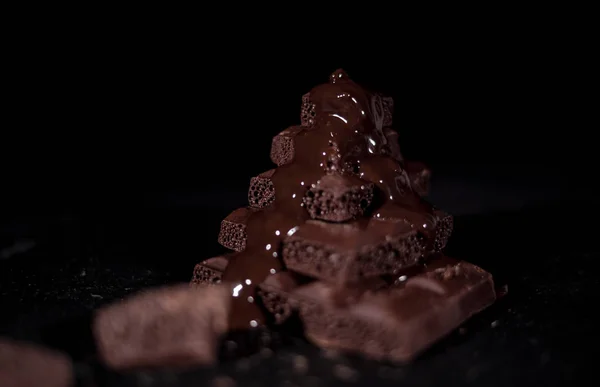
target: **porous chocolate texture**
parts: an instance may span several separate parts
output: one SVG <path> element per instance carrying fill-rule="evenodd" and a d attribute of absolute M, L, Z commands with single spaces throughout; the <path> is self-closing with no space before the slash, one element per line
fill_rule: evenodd
<path fill-rule="evenodd" d="M 259 286 L 258 294 L 261 296 L 262 303 L 268 311 L 273 317 L 275 324 L 281 324 L 289 319 L 298 309 L 298 302 L 292 295 L 295 289 L 317 281 L 313 278 L 305 276 L 289 271 L 282 271 L 268 277 Z M 371 277 L 358 284 L 354 284 L 354 289 L 377 290 L 387 288 L 393 281 L 386 280 L 384 277 Z"/>
<path fill-rule="evenodd" d="M 5 339 L 0 337 L 0 385 L 7 387 L 32 387 L 36 386 L 53 387 L 73 387 L 75 383 L 72 363 L 68 356 L 62 353 L 35 345 L 23 342 L 18 342 L 11 339 Z"/>
<path fill-rule="evenodd" d="M 284 322 L 291 316 L 294 309 L 289 300 L 290 293 L 299 286 L 312 281 L 311 279 L 289 271 L 283 271 L 267 277 L 259 286 L 258 293 L 261 298 L 263 305 L 273 317 L 275 324 L 280 324 Z"/>
<path fill-rule="evenodd" d="M 495 299 L 494 286 L 491 275 L 480 268 L 465 262 L 443 258 L 433 262 L 419 274 L 409 277 L 398 286 L 381 290 L 365 290 L 354 288 L 341 288 L 319 281 L 295 289 L 290 296 L 298 305 L 307 338 L 320 347 L 364 354 L 375 359 L 403 362 L 409 361 L 433 343 L 453 330 L 474 314 L 493 303 Z"/>
<path fill-rule="evenodd" d="M 452 233 L 454 224 L 453 220 L 453 216 L 441 210 L 435 210 L 434 215 L 436 218 L 435 240 L 434 245 L 434 251 L 439 252 L 445 248 Z"/>
<path fill-rule="evenodd" d="M 317 219 L 335 222 L 342 222 L 350 220 L 362 215 L 371 203 L 373 196 L 373 184 L 351 176 L 347 176 L 336 174 L 327 174 L 320 179 L 316 185 L 310 187 L 307 191 L 303 199 L 306 208 L 312 219 Z"/>
<path fill-rule="evenodd" d="M 263 208 L 269 206 L 275 199 L 275 189 L 271 178 L 275 172 L 275 168 L 271 170 L 267 171 L 255 177 L 251 178 L 248 194 L 249 205 L 254 208 Z"/>
<path fill-rule="evenodd" d="M 315 109 L 315 104 L 310 101 L 310 93 L 306 93 L 306 94 L 302 96 L 301 115 L 301 125 L 305 127 L 310 127 L 314 126 L 316 114 Z"/>
<path fill-rule="evenodd" d="M 349 224 L 334 224 L 317 221 L 308 222 L 299 228 L 295 233 L 284 240 L 282 251 L 285 264 L 288 269 L 312 277 L 332 282 L 343 283 L 356 282 L 366 277 L 392 274 L 418 263 L 423 251 L 422 236 L 408 224 L 403 222 L 386 222 L 373 219 L 367 222 L 357 222 Z"/>
<path fill-rule="evenodd" d="M 251 214 L 256 210 L 244 207 L 236 210 L 231 213 L 222 221 L 218 238 L 218 242 L 223 246 L 232 250 L 239 252 L 245 250 L 247 237 L 246 230 L 246 223 Z"/>
<path fill-rule="evenodd" d="M 271 160 L 278 166 L 284 165 L 290 163 L 294 160 L 295 152 L 295 136 L 303 130 L 302 126 L 293 126 L 281 132 L 273 138 L 271 147 L 270 156 Z"/>
<path fill-rule="evenodd" d="M 224 255 L 226 256 L 221 256 L 210 258 L 200 263 L 195 266 L 192 279 L 189 285 L 193 286 L 212 285 L 221 283 L 223 274 L 228 264 L 231 255 Z"/>
<path fill-rule="evenodd" d="M 183 367 L 214 364 L 217 359 L 218 338 L 227 331 L 231 292 L 231 288 L 222 284 L 217 286 L 190 287 L 186 285 L 179 285 L 151 290 L 131 297 L 121 302 L 110 305 L 99 310 L 94 319 L 93 330 L 101 360 L 109 367 L 120 370 L 142 367 L 161 366 Z"/>

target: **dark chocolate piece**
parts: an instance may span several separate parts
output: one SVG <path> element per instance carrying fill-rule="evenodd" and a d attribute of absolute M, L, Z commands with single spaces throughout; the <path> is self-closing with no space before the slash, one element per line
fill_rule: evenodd
<path fill-rule="evenodd" d="M 183 367 L 213 364 L 217 359 L 218 338 L 228 330 L 227 321 L 231 297 L 231 287 L 222 284 L 214 286 L 190 287 L 186 285 L 179 285 L 154 289 L 132 296 L 125 300 L 100 309 L 95 316 L 93 329 L 100 357 L 104 363 L 115 369 L 127 369 L 140 367 L 161 366 Z"/>
<path fill-rule="evenodd" d="M 246 240 L 247 236 L 246 229 L 246 223 L 251 214 L 256 210 L 244 207 L 236 210 L 229 214 L 221 223 L 220 232 L 218 238 L 218 242 L 223 246 L 232 250 L 239 252 L 244 250 L 246 246 Z"/>
<path fill-rule="evenodd" d="M 4 387 L 70 387 L 74 386 L 74 379 L 72 362 L 65 354 L 24 342 L 18 342 L 11 339 L 0 338 L 0 385 Z"/>
<path fill-rule="evenodd" d="M 454 224 L 452 215 L 440 210 L 435 210 L 434 215 L 436 219 L 435 232 L 434 251 L 439 252 L 443 250 L 446 246 L 449 239 L 452 233 Z"/>
<path fill-rule="evenodd" d="M 276 324 L 280 324 L 284 322 L 291 316 L 293 308 L 288 299 L 290 292 L 303 284 L 311 281 L 311 280 L 298 274 L 288 271 L 284 271 L 268 276 L 265 281 L 260 284 L 258 288 L 258 292 L 264 306 L 272 315 Z"/>
<path fill-rule="evenodd" d="M 284 165 L 290 163 L 294 160 L 295 152 L 295 142 L 294 137 L 304 129 L 300 126 L 293 126 L 283 131 L 273 138 L 271 147 L 270 156 L 271 160 L 278 166 Z"/>
<path fill-rule="evenodd" d="M 303 199 L 307 211 L 313 219 L 325 220 L 335 222 L 344 222 L 355 218 L 363 214 L 366 209 L 371 203 L 373 196 L 373 184 L 352 176 L 345 176 L 337 174 L 327 174 L 320 179 L 317 184 L 309 188 Z"/>
<path fill-rule="evenodd" d="M 414 161 L 405 161 L 405 168 L 409 176 L 410 182 L 413 189 L 417 193 L 422 196 L 426 196 L 429 194 L 430 186 L 430 182 L 431 172 L 423 163 Z"/>
<path fill-rule="evenodd" d="M 249 191 L 248 194 L 249 205 L 254 208 L 263 208 L 269 206 L 275 199 L 275 189 L 271 178 L 275 172 L 274 169 L 262 173 L 255 177 L 251 178 Z"/>
<path fill-rule="evenodd" d="M 302 96 L 301 117 L 301 125 L 305 127 L 310 127 L 314 126 L 316 114 L 315 109 L 315 104 L 310 101 L 310 93 L 306 93 L 306 94 Z"/>
<path fill-rule="evenodd" d="M 377 117 L 380 117 L 382 127 L 388 127 L 392 126 L 393 118 L 393 111 L 394 105 L 393 98 L 384 95 L 380 93 L 375 93 L 372 102 L 371 110 L 375 110 L 375 108 L 378 112 Z"/>
<path fill-rule="evenodd" d="M 264 282 L 260 284 L 258 292 L 265 307 L 274 317 L 275 324 L 280 324 L 286 321 L 298 307 L 298 303 L 291 295 L 294 291 L 300 287 L 316 281 L 314 279 L 289 271 L 285 271 L 274 274 L 268 277 Z M 374 290 L 378 290 L 388 287 L 392 281 L 387 281 L 382 277 L 370 277 L 359 283 L 354 285 L 353 289 Z"/>
<path fill-rule="evenodd" d="M 333 224 L 316 221 L 306 223 L 293 234 L 285 239 L 283 246 L 283 259 L 288 269 L 320 279 L 342 283 L 355 282 L 365 277 L 396 273 L 400 270 L 416 264 L 421 256 L 423 247 L 419 235 L 411 226 L 404 222 L 386 222 L 373 219 L 367 222 L 357 222 L 349 224 Z"/>
<path fill-rule="evenodd" d="M 390 128 L 384 128 L 384 134 L 386 138 L 389 153 L 391 157 L 400 162 L 403 162 L 403 157 L 400 151 L 400 147 L 398 137 L 398 133 L 394 130 Z"/>
<path fill-rule="evenodd" d="M 220 283 L 224 272 L 229 262 L 230 254 L 225 256 L 221 256 L 210 258 L 200 263 L 195 266 L 192 279 L 190 283 L 191 286 L 211 285 Z"/>
<path fill-rule="evenodd" d="M 493 303 L 495 299 L 494 286 L 491 275 L 478 267 L 465 262 L 442 258 L 433 262 L 420 274 L 409 278 L 399 286 L 378 291 L 337 288 L 320 281 L 297 288 L 291 296 L 298 304 L 306 335 L 313 343 L 322 347 L 363 354 L 372 358 L 404 362 L 410 360 L 437 340 L 450 332 L 474 314 Z"/>

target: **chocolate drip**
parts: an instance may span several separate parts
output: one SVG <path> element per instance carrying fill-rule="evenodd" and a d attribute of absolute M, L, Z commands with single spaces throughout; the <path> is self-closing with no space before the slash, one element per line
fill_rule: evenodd
<path fill-rule="evenodd" d="M 315 186 L 323 175 L 334 173 L 345 175 L 353 175 L 366 183 L 371 182 L 377 186 L 377 197 L 370 209 L 371 216 L 382 219 L 407 221 L 432 240 L 435 223 L 432 206 L 415 193 L 401 160 L 392 157 L 383 128 L 384 121 L 391 121 L 391 113 L 385 111 L 386 105 L 380 95 L 368 92 L 350 79 L 343 70 L 338 70 L 330 76 L 330 82 L 313 88 L 303 99 L 306 106 L 311 106 L 310 118 L 305 120 L 311 125 L 305 125 L 294 135 L 294 160 L 277 168 L 271 176 L 275 194 L 274 201 L 267 207 L 252 214 L 246 224 L 247 238 L 245 250 L 232 256 L 222 280 L 233 284 L 233 300 L 229 324 L 231 330 L 245 330 L 265 324 L 265 318 L 257 303 L 256 287 L 269 276 L 282 270 L 281 249 L 282 241 L 310 218 L 302 202 L 307 188 Z"/>

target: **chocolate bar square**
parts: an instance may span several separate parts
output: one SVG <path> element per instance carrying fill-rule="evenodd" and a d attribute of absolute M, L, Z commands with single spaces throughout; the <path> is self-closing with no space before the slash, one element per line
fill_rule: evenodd
<path fill-rule="evenodd" d="M 363 354 L 372 358 L 404 362 L 410 360 L 443 336 L 449 333 L 474 314 L 493 303 L 496 299 L 492 276 L 480 268 L 471 264 L 444 257 L 432 262 L 420 273 L 397 282 L 397 286 L 380 290 L 353 288 L 339 288 L 320 281 L 297 288 L 290 296 L 299 306 L 300 315 L 304 324 L 306 336 L 318 346 Z"/>
<path fill-rule="evenodd" d="M 371 219 L 367 221 L 360 221 L 343 224 L 335 224 L 318 221 L 308 221 L 293 234 L 285 239 L 283 245 L 283 259 L 288 269 L 309 276 L 323 280 L 342 283 L 355 282 L 365 277 L 396 273 L 400 270 L 416 264 L 421 256 L 423 248 L 420 236 L 409 224 L 402 222 L 388 222 Z"/>
<path fill-rule="evenodd" d="M 213 364 L 217 359 L 217 346 L 219 338 L 228 328 L 228 317 L 231 295 L 231 288 L 225 285 L 194 287 L 186 285 L 177 285 L 150 290 L 131 297 L 125 300 L 100 309 L 95 316 L 93 329 L 100 357 L 107 365 L 115 369 L 126 369 L 139 367 L 162 366 L 182 367 Z"/>

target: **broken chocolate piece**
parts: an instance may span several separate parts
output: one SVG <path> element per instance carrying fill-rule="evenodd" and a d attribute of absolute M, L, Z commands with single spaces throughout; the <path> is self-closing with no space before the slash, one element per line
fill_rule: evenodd
<path fill-rule="evenodd" d="M 393 120 L 393 113 L 394 105 L 393 98 L 379 93 L 375 93 L 381 100 L 382 108 L 383 112 L 382 123 L 383 127 L 388 127 L 392 126 Z"/>
<path fill-rule="evenodd" d="M 228 264 L 231 255 L 227 255 L 225 256 L 221 256 L 210 258 L 200 263 L 195 266 L 192 279 L 190 285 L 193 286 L 217 284 L 221 282 L 223 274 Z"/>
<path fill-rule="evenodd" d="M 431 172 L 424 164 L 420 162 L 410 161 L 405 161 L 405 168 L 409 176 L 410 182 L 413 189 L 417 193 L 422 196 L 426 196 L 429 194 L 430 186 L 430 182 Z"/>
<path fill-rule="evenodd" d="M 372 358 L 404 362 L 410 360 L 434 342 L 454 329 L 471 316 L 493 303 L 495 299 L 492 277 L 481 269 L 468 263 L 443 258 L 435 261 L 420 274 L 406 280 L 405 285 L 381 290 L 366 290 L 357 296 L 355 289 L 336 288 L 323 282 L 316 282 L 297 288 L 290 296 L 299 303 L 300 315 L 304 323 L 306 336 L 313 342 L 321 347 L 360 353 Z M 339 299 L 349 292 L 353 293 L 351 302 L 339 303 Z"/>
<path fill-rule="evenodd" d="M 294 160 L 295 152 L 295 136 L 304 129 L 300 126 L 293 126 L 283 131 L 273 138 L 271 147 L 270 156 L 271 160 L 278 166 L 284 165 L 290 163 Z"/>
<path fill-rule="evenodd" d="M 398 271 L 416 264 L 421 256 L 423 248 L 419 234 L 409 225 L 403 222 L 386 222 L 373 219 L 367 222 L 356 222 L 352 224 L 333 224 L 316 221 L 308 222 L 302 226 L 292 235 L 286 238 L 283 245 L 283 258 L 288 269 L 320 279 L 342 283 L 355 282 L 365 277 L 396 273 Z"/>
<path fill-rule="evenodd" d="M 303 199 L 305 206 L 311 217 L 311 218 L 336 222 L 341 222 L 350 220 L 363 214 L 365 210 L 371 203 L 373 196 L 373 184 L 352 176 L 345 176 L 337 174 L 327 174 L 320 179 L 315 186 L 308 189 Z"/>
<path fill-rule="evenodd" d="M 400 151 L 400 147 L 398 139 L 398 133 L 394 130 L 390 128 L 384 128 L 383 132 L 386 138 L 389 153 L 391 157 L 400 162 L 403 162 L 403 157 Z"/>
<path fill-rule="evenodd" d="M 254 208 L 263 208 L 269 206 L 275 199 L 275 189 L 271 178 L 275 172 L 274 168 L 255 177 L 251 178 L 249 191 L 248 194 L 249 205 Z"/>
<path fill-rule="evenodd" d="M 289 271 L 284 271 L 269 276 L 258 286 L 258 293 L 261 297 L 262 302 L 265 307 L 272 315 L 276 324 L 280 324 L 286 321 L 292 313 L 293 308 L 288 299 L 291 291 L 304 284 L 313 281 L 311 279 Z"/>
<path fill-rule="evenodd" d="M 153 289 L 100 309 L 94 319 L 93 329 L 101 360 L 114 369 L 126 369 L 139 367 L 160 366 L 182 367 L 213 364 L 217 358 L 218 338 L 228 330 L 227 321 L 231 296 L 231 287 L 223 285 L 190 287 L 186 284 Z"/>
<path fill-rule="evenodd" d="M 246 231 L 246 223 L 251 214 L 256 210 L 244 207 L 236 210 L 229 214 L 221 223 L 220 232 L 218 238 L 218 242 L 223 246 L 232 250 L 239 252 L 244 250 L 246 246 L 246 240 L 247 236 Z"/>
<path fill-rule="evenodd" d="M 452 233 L 454 224 L 452 215 L 440 210 L 435 210 L 434 215 L 436 219 L 435 232 L 434 251 L 439 252 L 443 250 L 446 246 L 449 239 Z"/>
<path fill-rule="evenodd" d="M 70 387 L 74 386 L 74 379 L 72 361 L 64 354 L 48 349 L 39 347 L 33 344 L 22 342 L 18 342 L 11 339 L 0 338 L 0 385 L 7 387 L 36 387 L 40 386 L 49 387 Z"/>
<path fill-rule="evenodd" d="M 306 93 L 306 94 L 302 96 L 301 117 L 301 125 L 305 127 L 311 127 L 314 125 L 316 116 L 315 109 L 315 104 L 310 101 L 310 93 Z"/>

